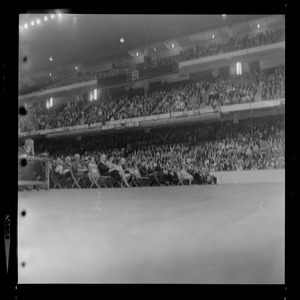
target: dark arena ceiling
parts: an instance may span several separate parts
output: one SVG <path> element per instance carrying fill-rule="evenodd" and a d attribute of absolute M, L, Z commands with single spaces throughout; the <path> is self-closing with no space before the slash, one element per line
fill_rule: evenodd
<path fill-rule="evenodd" d="M 123 56 L 129 56 L 128 50 L 138 48 L 143 48 L 149 44 L 161 42 L 165 40 L 179 37 L 224 26 L 230 26 L 235 23 L 243 22 L 265 16 L 263 15 L 228 15 L 224 18 L 220 15 L 135 15 L 81 14 L 69 14 L 64 12 L 60 15 L 56 14 L 51 18 L 51 13 L 37 14 L 19 14 L 19 88 L 25 85 L 30 86 L 36 85 L 52 72 L 59 76 L 67 69 L 78 64 L 91 65 L 97 62 L 113 60 Z M 120 43 L 120 37 L 124 37 L 124 43 Z M 48 60 L 51 55 L 53 60 Z M 35 21 L 32 27 L 31 21 Z"/>

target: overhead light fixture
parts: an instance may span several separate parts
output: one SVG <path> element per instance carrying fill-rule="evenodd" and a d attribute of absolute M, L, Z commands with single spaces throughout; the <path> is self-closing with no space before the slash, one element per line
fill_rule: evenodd
<path fill-rule="evenodd" d="M 51 18 L 54 19 L 54 14 L 51 14 Z"/>
<path fill-rule="evenodd" d="M 214 33 L 213 35 L 212 33 L 212 39 L 216 38 L 215 37 Z"/>
<path fill-rule="evenodd" d="M 136 52 L 136 56 L 140 55 L 138 54 L 140 53 Z"/>
<path fill-rule="evenodd" d="M 52 75 L 50 71 L 49 75 L 51 78 Z"/>
<path fill-rule="evenodd" d="M 46 16 L 44 16 L 44 21 L 48 21 L 48 17 Z"/>
<path fill-rule="evenodd" d="M 171 46 L 173 49 L 175 46 L 173 42 Z"/>
<path fill-rule="evenodd" d="M 260 28 L 260 24 L 257 24 L 257 28 Z"/>
<path fill-rule="evenodd" d="M 27 23 L 25 23 L 24 26 L 25 29 L 29 28 L 28 27 Z"/>
<path fill-rule="evenodd" d="M 40 24 L 40 19 L 37 19 L 36 22 L 38 24 Z"/>
<path fill-rule="evenodd" d="M 49 58 L 49 61 L 53 61 L 53 57 L 51 55 Z"/>
<path fill-rule="evenodd" d="M 76 65 L 75 68 L 76 72 L 78 69 L 78 67 Z"/>
<path fill-rule="evenodd" d="M 34 26 L 35 24 L 35 22 L 33 21 L 31 21 L 31 26 Z"/>
<path fill-rule="evenodd" d="M 121 44 L 122 43 L 124 43 L 124 38 L 122 36 L 120 39 Z"/>

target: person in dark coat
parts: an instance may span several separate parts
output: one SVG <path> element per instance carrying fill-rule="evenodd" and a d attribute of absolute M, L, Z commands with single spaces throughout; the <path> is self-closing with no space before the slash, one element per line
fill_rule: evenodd
<path fill-rule="evenodd" d="M 154 173 L 150 171 L 149 172 L 146 166 L 146 161 L 143 161 L 141 165 L 140 164 L 139 169 L 141 176 L 145 177 L 149 177 L 151 181 L 151 185 L 158 184 L 156 185 L 162 186 L 162 185 L 158 179 L 155 173 Z"/>
<path fill-rule="evenodd" d="M 121 186 L 122 179 L 118 171 L 114 169 L 112 170 L 105 164 L 106 160 L 106 156 L 103 152 L 100 157 L 100 160 L 98 164 L 98 168 L 101 175 L 102 176 L 109 176 L 115 179 L 116 183 L 120 186 Z"/>

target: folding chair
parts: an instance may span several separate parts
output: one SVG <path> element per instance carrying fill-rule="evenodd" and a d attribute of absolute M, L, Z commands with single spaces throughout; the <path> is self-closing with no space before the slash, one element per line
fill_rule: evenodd
<path fill-rule="evenodd" d="M 98 182 L 104 186 L 106 188 L 107 188 L 109 184 L 110 188 L 112 185 L 113 187 L 115 182 L 114 178 L 113 178 L 110 176 L 104 176 L 100 174 L 100 173 L 99 171 L 100 179 L 99 177 Z"/>
<path fill-rule="evenodd" d="M 71 166 L 70 168 L 70 173 L 73 180 L 73 185 L 70 187 L 73 189 L 75 185 L 80 189 L 81 189 L 81 186 L 78 184 L 81 182 L 87 177 L 86 173 L 83 173 L 79 175 L 75 176 L 74 172 L 73 171 Z"/>
<path fill-rule="evenodd" d="M 139 187 L 141 183 L 142 186 L 150 185 L 151 179 L 150 181 L 150 177 L 144 176 L 145 177 L 141 176 L 141 175 L 139 171 L 135 171 L 134 169 L 133 174 L 136 177 L 135 182 Z"/>
<path fill-rule="evenodd" d="M 56 173 L 52 168 L 51 166 L 50 171 L 50 177 L 51 181 L 53 184 L 53 188 L 54 190 L 57 185 L 58 185 L 59 188 L 62 189 L 62 186 L 60 185 L 59 178 L 59 174 Z"/>
<path fill-rule="evenodd" d="M 178 181 L 177 185 L 181 185 L 179 184 L 184 185 L 182 177 L 180 173 L 181 172 L 176 171 L 175 173 L 176 173 L 178 180 Z"/>
<path fill-rule="evenodd" d="M 94 166 L 88 165 L 89 173 L 88 172 L 88 177 L 91 183 L 90 188 L 92 188 L 95 184 L 99 189 L 100 187 L 100 186 L 97 182 L 100 178 L 101 176 L 99 171 L 97 165 Z"/>
<path fill-rule="evenodd" d="M 145 186 L 150 185 L 150 181 L 151 183 L 150 177 L 144 176 L 145 177 L 140 176 L 142 177 L 137 178 L 137 181 L 143 185 L 141 186 Z"/>

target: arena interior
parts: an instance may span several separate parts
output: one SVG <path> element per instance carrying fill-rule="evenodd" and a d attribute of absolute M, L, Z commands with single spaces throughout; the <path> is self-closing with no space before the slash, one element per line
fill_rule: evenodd
<path fill-rule="evenodd" d="M 44 14 L 20 14 L 19 19 L 19 50 L 18 255 L 18 283 L 182 283 L 205 284 L 285 284 L 285 27 L 285 15 L 82 15 L 56 11 Z"/>

